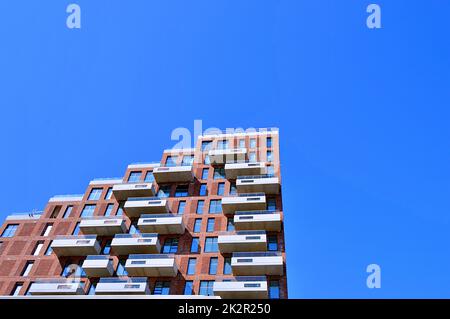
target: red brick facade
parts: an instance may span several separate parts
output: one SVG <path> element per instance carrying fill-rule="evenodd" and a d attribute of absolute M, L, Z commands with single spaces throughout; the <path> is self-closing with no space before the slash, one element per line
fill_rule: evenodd
<path fill-rule="evenodd" d="M 95 205 L 94 216 L 103 216 L 109 203 L 113 205 L 112 215 L 116 214 L 122 202 L 117 202 L 113 196 L 109 199 L 105 199 L 107 191 L 114 186 L 104 181 L 98 184 L 92 181 L 87 188 L 82 199 L 73 201 L 50 201 L 45 208 L 40 219 L 27 219 L 7 220 L 0 229 L 1 235 L 8 225 L 17 223 L 18 227 L 13 237 L 0 237 L 0 295 L 11 295 L 17 284 L 23 284 L 19 294 L 23 295 L 27 293 L 30 283 L 39 278 L 60 278 L 64 267 L 67 263 L 78 264 L 86 257 L 58 257 L 54 254 L 44 255 L 56 235 L 71 235 L 79 222 L 82 209 L 87 204 Z M 155 281 L 170 281 L 170 294 L 183 294 L 186 279 L 194 282 L 193 294 L 198 294 L 200 281 L 205 280 L 213 281 L 217 278 L 233 277 L 233 275 L 223 275 L 224 257 L 232 256 L 219 253 L 204 253 L 203 248 L 205 237 L 213 237 L 227 230 L 228 217 L 222 213 L 209 214 L 209 202 L 229 195 L 231 182 L 224 178 L 214 179 L 215 166 L 204 164 L 205 153 L 201 149 L 202 141 L 213 141 L 213 150 L 218 139 L 223 141 L 224 137 L 206 135 L 199 138 L 195 150 L 181 152 L 174 150 L 164 152 L 161 161 L 162 166 L 169 155 L 178 155 L 178 161 L 182 160 L 182 154 L 194 155 L 193 171 L 195 178 L 189 185 L 189 197 L 174 197 L 177 184 L 172 184 L 169 200 L 170 211 L 176 215 L 180 200 L 187 201 L 182 218 L 187 230 L 181 235 L 159 235 L 159 240 L 162 246 L 167 238 L 179 238 L 178 250 L 175 255 L 179 271 L 175 278 L 149 277 L 148 281 L 152 292 Z M 280 178 L 279 140 L 277 132 L 268 134 L 261 133 L 226 136 L 230 148 L 238 147 L 239 140 L 244 139 L 248 152 L 255 152 L 257 162 L 267 162 L 267 136 L 272 137 L 272 161 L 265 165 L 272 165 L 274 174 Z M 286 266 L 284 266 L 284 274 L 280 276 L 267 276 L 269 281 L 279 282 L 279 298 L 287 298 Z M 145 179 L 146 173 L 153 170 L 152 165 L 143 165 L 129 166 L 125 172 L 123 182 L 127 182 L 131 172 L 141 172 L 141 181 Z M 268 235 L 276 235 L 278 240 L 278 249 L 282 254 L 285 262 L 284 226 L 282 230 Z M 188 260 L 191 256 L 197 258 L 195 275 L 186 275 Z M 208 275 L 210 257 L 218 257 L 217 275 Z M 102 188 L 102 193 L 99 200 L 91 201 L 87 199 L 93 188 Z M 200 237 L 200 253 L 190 252 L 192 237 Z M 280 212 L 283 220 L 281 192 L 273 197 L 276 201 L 276 210 Z M 215 218 L 214 232 L 206 232 L 208 218 Z M 198 196 L 201 183 L 207 183 L 208 196 Z M 21 276 L 27 262 L 34 262 L 31 272 L 26 276 Z M 202 220 L 200 233 L 193 233 L 194 222 L 197 218 Z M 86 293 L 92 282 L 96 282 L 97 278 L 84 278 Z M 204 201 L 203 214 L 197 214 L 197 203 L 200 199 Z M 224 195 L 217 195 L 218 183 L 225 183 Z M 113 237 L 99 237 L 102 247 Z M 208 179 L 202 180 L 203 168 L 209 168 Z M 128 256 L 112 256 L 115 268 L 120 259 Z M 33 255 L 38 242 L 43 244 L 38 255 Z M 256 138 L 257 142 L 256 148 L 250 147 L 250 138 Z M 48 224 L 53 227 L 47 237 L 43 234 Z M 73 207 L 69 216 L 62 217 L 70 205 Z M 129 227 L 132 222 L 124 212 L 123 217 Z M 157 191 L 159 186 L 154 182 Z"/>

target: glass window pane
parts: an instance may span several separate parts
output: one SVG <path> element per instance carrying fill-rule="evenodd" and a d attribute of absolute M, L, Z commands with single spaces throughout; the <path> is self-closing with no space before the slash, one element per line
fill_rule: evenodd
<path fill-rule="evenodd" d="M 141 177 L 141 172 L 131 172 L 128 179 L 128 182 L 132 183 L 135 182 L 139 182 Z"/>

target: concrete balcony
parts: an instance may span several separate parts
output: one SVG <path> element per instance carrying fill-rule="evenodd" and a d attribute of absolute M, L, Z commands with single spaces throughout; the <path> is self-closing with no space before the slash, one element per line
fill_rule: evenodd
<path fill-rule="evenodd" d="M 232 270 L 234 275 L 242 276 L 253 275 L 283 275 L 283 258 L 280 252 L 236 252 L 238 253 L 233 253 L 231 262 Z"/>
<path fill-rule="evenodd" d="M 144 233 L 148 232 L 162 234 L 183 234 L 185 231 L 185 226 L 181 215 L 164 214 L 158 215 L 153 215 L 142 215 L 137 224 L 140 231 Z"/>
<path fill-rule="evenodd" d="M 223 213 L 228 214 L 233 214 L 237 211 L 256 210 L 262 210 L 266 209 L 266 197 L 264 193 L 252 193 L 250 194 L 242 194 L 235 196 L 223 197 L 221 202 L 222 206 Z"/>
<path fill-rule="evenodd" d="M 230 163 L 235 163 L 240 161 L 243 162 L 246 160 L 247 153 L 247 149 L 245 148 L 235 148 L 231 149 L 220 149 L 210 150 L 208 154 L 209 156 L 210 161 L 212 165 L 218 165 Z"/>
<path fill-rule="evenodd" d="M 226 232 L 219 234 L 218 239 L 218 243 L 219 249 L 221 253 L 244 252 L 263 251 L 267 251 L 267 237 L 265 231 L 238 231 L 234 232 Z"/>
<path fill-rule="evenodd" d="M 235 179 L 239 176 L 252 175 L 256 175 L 265 174 L 266 172 L 266 167 L 265 163 L 245 162 L 247 163 L 233 163 L 225 164 L 225 174 L 227 179 Z"/>
<path fill-rule="evenodd" d="M 159 253 L 160 249 L 160 244 L 158 238 L 158 234 L 118 234 L 112 239 L 111 246 L 112 252 L 116 255 L 142 254 L 146 254 Z"/>
<path fill-rule="evenodd" d="M 114 272 L 114 268 L 113 263 L 109 256 L 101 255 L 90 255 L 83 261 L 82 267 L 88 277 L 105 277 L 112 276 Z"/>
<path fill-rule="evenodd" d="M 129 276 L 161 277 L 173 277 L 177 275 L 178 269 L 176 264 L 174 255 L 168 254 L 149 254 L 135 255 L 135 254 L 129 256 L 126 262 L 125 267 L 127 271 Z"/>
<path fill-rule="evenodd" d="M 152 183 L 123 183 L 121 184 L 117 184 L 113 186 L 113 194 L 115 198 L 119 201 L 128 199 L 130 197 L 150 197 L 155 196 L 156 192 L 154 187 Z"/>
<path fill-rule="evenodd" d="M 118 233 L 124 233 L 128 231 L 124 220 L 120 217 L 113 216 L 111 217 L 99 216 L 97 217 L 85 218 L 81 220 L 79 227 L 81 231 L 85 234 L 95 234 L 101 236 L 110 236 L 114 235 Z"/>
<path fill-rule="evenodd" d="M 280 183 L 279 178 L 273 175 L 269 175 L 240 176 L 237 177 L 236 186 L 239 193 L 259 192 L 263 192 L 266 194 L 279 194 L 280 190 Z"/>
<path fill-rule="evenodd" d="M 101 278 L 98 283 L 96 287 L 95 294 L 98 295 L 149 295 L 150 293 L 149 287 L 147 282 L 147 278 L 141 278 L 138 277 L 134 278 L 123 279 L 117 278 Z"/>
<path fill-rule="evenodd" d="M 60 279 L 39 279 L 31 284 L 28 292 L 32 295 L 84 295 L 83 282 L 73 281 L 69 279 L 62 278 Z"/>
<path fill-rule="evenodd" d="M 268 299 L 268 290 L 266 277 L 262 276 L 260 277 L 237 277 L 230 281 L 218 281 L 214 282 L 213 287 L 213 292 L 215 296 L 219 296 L 225 299 Z"/>
<path fill-rule="evenodd" d="M 58 256 L 80 256 L 95 255 L 100 253 L 101 248 L 96 235 L 79 235 L 77 236 L 58 236 L 51 242 L 51 247 L 54 253 Z"/>
<path fill-rule="evenodd" d="M 129 217 L 138 217 L 142 214 L 161 214 L 169 212 L 168 201 L 164 199 L 156 197 L 151 197 L 149 198 L 129 198 L 125 203 L 123 208 L 125 213 Z"/>
<path fill-rule="evenodd" d="M 192 170 L 192 165 L 187 166 L 172 166 L 158 167 L 154 168 L 153 173 L 155 180 L 158 184 L 164 183 L 183 182 L 191 182 L 194 177 Z"/>
<path fill-rule="evenodd" d="M 281 213 L 279 212 L 263 210 L 264 211 L 237 211 L 234 216 L 234 224 L 236 230 L 256 230 L 277 231 L 281 231 Z"/>

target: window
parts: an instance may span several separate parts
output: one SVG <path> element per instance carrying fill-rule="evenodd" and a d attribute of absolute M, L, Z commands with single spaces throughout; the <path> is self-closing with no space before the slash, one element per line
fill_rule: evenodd
<path fill-rule="evenodd" d="M 193 295 L 193 281 L 186 281 L 185 284 L 184 290 L 183 294 L 186 295 Z"/>
<path fill-rule="evenodd" d="M 145 177 L 144 181 L 150 183 L 152 183 L 154 180 L 154 176 L 152 171 L 148 171 L 145 176 Z"/>
<path fill-rule="evenodd" d="M 201 147 L 202 151 L 206 151 L 211 149 L 211 147 L 212 141 L 202 141 L 202 145 Z"/>
<path fill-rule="evenodd" d="M 91 284 L 88 291 L 88 295 L 95 295 L 96 285 L 95 283 L 91 283 Z"/>
<path fill-rule="evenodd" d="M 102 254 L 105 255 L 109 255 L 109 254 L 111 250 L 111 241 L 113 240 L 108 240 L 105 244 L 104 249 L 103 247 Z"/>
<path fill-rule="evenodd" d="M 1 237 L 13 237 L 18 227 L 18 224 L 10 224 L 8 225 L 7 225 L 3 232 Z"/>
<path fill-rule="evenodd" d="M 207 168 L 203 168 L 202 173 L 202 177 L 200 178 L 204 180 L 208 179 L 209 169 Z"/>
<path fill-rule="evenodd" d="M 179 201 L 179 203 L 177 213 L 180 215 L 184 214 L 185 209 L 186 205 L 186 201 Z"/>
<path fill-rule="evenodd" d="M 228 257 L 224 258 L 224 263 L 223 274 L 226 275 L 232 274 L 231 259 L 231 257 Z"/>
<path fill-rule="evenodd" d="M 167 156 L 166 160 L 166 164 L 164 165 L 169 166 L 176 166 L 177 160 L 177 156 Z"/>
<path fill-rule="evenodd" d="M 268 166 L 267 167 L 267 174 L 272 175 L 274 175 L 274 166 L 272 165 Z"/>
<path fill-rule="evenodd" d="M 64 220 L 65 219 L 69 217 L 73 209 L 73 206 L 67 206 L 67 207 L 63 215 Z"/>
<path fill-rule="evenodd" d="M 94 214 L 94 212 L 96 205 L 85 205 L 81 213 L 80 217 L 84 218 L 87 217 L 92 217 Z"/>
<path fill-rule="evenodd" d="M 204 159 L 204 164 L 206 165 L 210 165 L 211 161 L 210 163 L 210 159 L 209 155 L 206 155 Z"/>
<path fill-rule="evenodd" d="M 267 249 L 269 251 L 277 251 L 278 249 L 278 243 L 277 236 L 275 235 L 270 235 L 272 236 L 268 236 L 268 240 Z"/>
<path fill-rule="evenodd" d="M 279 282 L 275 280 L 271 280 L 269 283 L 269 299 L 279 299 L 280 297 L 280 291 Z"/>
<path fill-rule="evenodd" d="M 53 251 L 51 246 L 50 244 L 47 248 L 46 253 L 45 251 L 45 256 L 47 256 L 51 255 Z"/>
<path fill-rule="evenodd" d="M 169 185 L 164 185 L 160 186 L 157 196 L 161 198 L 165 198 L 170 196 L 171 186 Z"/>
<path fill-rule="evenodd" d="M 201 227 L 202 219 L 195 219 L 194 228 L 193 232 L 194 231 L 196 233 L 202 232 L 201 231 Z"/>
<path fill-rule="evenodd" d="M 229 145 L 229 141 L 225 140 L 219 140 L 217 143 L 217 148 L 220 149 L 227 149 Z"/>
<path fill-rule="evenodd" d="M 239 148 L 245 148 L 245 140 L 244 139 L 240 139 L 239 142 Z"/>
<path fill-rule="evenodd" d="M 205 240 L 205 245 L 204 252 L 218 252 L 218 246 L 217 237 L 207 237 Z"/>
<path fill-rule="evenodd" d="M 162 253 L 176 253 L 178 249 L 178 238 L 167 238 L 165 242 L 162 251 Z"/>
<path fill-rule="evenodd" d="M 197 206 L 196 213 L 199 214 L 203 214 L 204 206 L 204 200 L 200 200 L 197 202 Z"/>
<path fill-rule="evenodd" d="M 207 196 L 207 184 L 202 184 L 200 185 L 199 196 Z"/>
<path fill-rule="evenodd" d="M 141 176 L 141 172 L 137 171 L 133 172 L 130 172 L 130 174 L 128 180 L 129 183 L 138 182 L 140 181 Z"/>
<path fill-rule="evenodd" d="M 210 258 L 209 269 L 209 274 L 212 275 L 216 275 L 217 273 L 218 258 L 216 257 L 212 257 Z"/>
<path fill-rule="evenodd" d="M 234 182 L 230 184 L 230 190 L 229 194 L 231 195 L 235 195 L 237 194 L 237 190 L 236 183 Z"/>
<path fill-rule="evenodd" d="M 21 276 L 25 277 L 28 276 L 33 266 L 34 262 L 32 261 L 28 261 L 25 265 L 25 266 L 21 274 Z"/>
<path fill-rule="evenodd" d="M 184 155 L 182 161 L 182 165 L 184 166 L 188 166 L 192 165 L 193 161 L 194 161 L 194 157 L 191 155 Z"/>
<path fill-rule="evenodd" d="M 200 295 L 209 296 L 213 296 L 213 285 L 214 281 L 200 281 L 200 286 L 199 293 Z"/>
<path fill-rule="evenodd" d="M 235 230 L 234 223 L 234 219 L 232 218 L 228 218 L 227 223 L 227 231 L 233 231 Z"/>
<path fill-rule="evenodd" d="M 72 235 L 78 235 L 80 230 L 80 226 L 79 228 L 80 223 L 78 222 L 75 227 L 73 232 Z"/>
<path fill-rule="evenodd" d="M 175 196 L 176 197 L 185 197 L 189 195 L 188 190 L 188 185 L 178 185 L 176 189 Z"/>
<path fill-rule="evenodd" d="M 225 172 L 224 168 L 215 168 L 214 171 L 214 180 L 221 179 L 225 179 Z"/>
<path fill-rule="evenodd" d="M 99 200 L 102 192 L 102 188 L 93 188 L 90 193 L 89 198 L 88 196 L 88 200 Z"/>
<path fill-rule="evenodd" d="M 195 258 L 189 258 L 188 262 L 187 271 L 187 275 L 194 275 L 196 270 L 196 263 L 197 259 Z"/>
<path fill-rule="evenodd" d="M 49 217 L 54 219 L 58 217 L 56 216 L 58 216 L 61 209 L 61 206 L 56 206 L 53 210 L 51 216 Z"/>
<path fill-rule="evenodd" d="M 159 281 L 158 280 L 155 284 L 155 285 L 153 293 L 155 295 L 169 295 L 170 291 L 170 282 L 168 281 L 163 281 L 165 282 Z"/>
<path fill-rule="evenodd" d="M 254 152 L 250 152 L 249 155 L 249 162 L 256 162 L 256 153 Z"/>
<path fill-rule="evenodd" d="M 50 233 L 52 229 L 53 225 L 54 224 L 46 224 L 46 225 L 42 233 L 42 236 L 48 236 Z"/>
<path fill-rule="evenodd" d="M 127 276 L 128 274 L 125 268 L 126 260 L 124 259 L 120 259 L 118 265 L 116 272 L 117 276 Z"/>
<path fill-rule="evenodd" d="M 116 216 L 122 216 L 123 214 L 123 208 L 121 207 L 119 207 L 117 211 Z"/>
<path fill-rule="evenodd" d="M 268 198 L 267 201 L 267 210 L 272 211 L 276 211 L 276 199 L 274 198 Z"/>
<path fill-rule="evenodd" d="M 110 189 L 109 187 L 105 196 L 105 200 L 107 200 L 111 199 L 112 195 L 112 187 L 110 187 Z"/>
<path fill-rule="evenodd" d="M 222 209 L 221 200 L 210 200 L 209 213 L 214 214 L 222 212 Z"/>
<path fill-rule="evenodd" d="M 267 161 L 269 162 L 273 162 L 273 152 L 271 151 L 267 151 Z"/>
<path fill-rule="evenodd" d="M 32 254 L 35 256 L 38 256 L 43 247 L 44 243 L 42 241 L 38 241 L 34 249 Z"/>
<path fill-rule="evenodd" d="M 130 226 L 129 233 L 130 234 L 139 234 L 140 232 L 137 226 L 138 221 L 133 221 Z"/>
<path fill-rule="evenodd" d="M 114 206 L 114 204 L 108 204 L 105 210 L 104 216 L 111 216 Z"/>
<path fill-rule="evenodd" d="M 13 296 L 18 296 L 23 286 L 23 283 L 16 283 L 10 295 Z"/>
<path fill-rule="evenodd" d="M 207 227 L 206 231 L 208 232 L 212 232 L 214 231 L 215 219 L 216 218 L 208 218 L 207 223 Z"/>
<path fill-rule="evenodd" d="M 250 148 L 256 148 L 256 138 L 251 138 L 250 141 Z"/>
<path fill-rule="evenodd" d="M 190 250 L 191 253 L 198 253 L 200 249 L 200 245 L 199 244 L 200 242 L 198 237 L 193 237 L 192 240 Z"/>
<path fill-rule="evenodd" d="M 266 147 L 268 148 L 272 148 L 272 137 L 267 137 L 266 142 Z"/>
<path fill-rule="evenodd" d="M 61 276 L 66 278 L 70 276 L 75 274 L 76 273 L 76 269 L 70 260 L 68 260 L 65 265 L 62 271 Z"/>
<path fill-rule="evenodd" d="M 225 183 L 218 183 L 218 186 L 217 195 L 222 196 L 224 195 L 225 187 Z"/>

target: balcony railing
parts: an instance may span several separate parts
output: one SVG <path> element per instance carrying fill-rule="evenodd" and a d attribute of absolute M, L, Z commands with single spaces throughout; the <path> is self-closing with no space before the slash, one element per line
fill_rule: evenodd
<path fill-rule="evenodd" d="M 257 193 L 242 193 L 237 195 L 229 196 L 230 197 L 251 197 L 255 196 L 253 197 L 260 196 L 265 196 L 265 193 L 261 192 Z"/>
<path fill-rule="evenodd" d="M 163 200 L 163 198 L 159 197 L 130 197 L 126 200 L 129 201 L 154 201 Z"/>
<path fill-rule="evenodd" d="M 110 256 L 106 255 L 90 255 L 86 257 L 86 260 L 109 260 L 110 258 Z"/>
<path fill-rule="evenodd" d="M 256 210 L 254 211 L 237 211 L 236 210 L 235 215 L 239 216 L 246 215 L 264 215 L 277 214 L 281 213 L 279 211 L 263 210 Z"/>
<path fill-rule="evenodd" d="M 175 255 L 173 254 L 130 254 L 128 258 L 131 259 L 170 259 L 175 257 Z"/>
<path fill-rule="evenodd" d="M 112 278 L 100 278 L 99 283 L 143 283 L 147 282 L 147 278 L 145 277 L 141 277 L 123 278 L 114 277 Z"/>
<path fill-rule="evenodd" d="M 158 234 L 156 233 L 143 233 L 139 234 L 135 233 L 137 234 L 116 234 L 114 238 L 151 238 L 158 237 Z"/>
<path fill-rule="evenodd" d="M 169 218 L 180 217 L 183 215 L 177 215 L 168 213 L 166 214 L 142 214 L 140 219 L 151 218 L 149 219 L 160 218 Z M 143 222 L 145 222 L 144 220 Z"/>
<path fill-rule="evenodd" d="M 255 179 L 270 178 L 277 177 L 273 174 L 262 174 L 258 175 L 242 176 L 238 176 L 237 179 Z"/>
<path fill-rule="evenodd" d="M 232 255 L 232 257 L 274 257 L 281 256 L 282 254 L 281 252 L 277 251 L 275 252 L 234 252 Z"/>
<path fill-rule="evenodd" d="M 262 230 L 247 230 L 243 231 L 222 231 L 217 234 L 221 235 L 257 235 L 266 234 L 266 231 Z"/>
<path fill-rule="evenodd" d="M 225 277 L 221 277 L 219 276 L 215 278 L 217 282 L 238 282 L 257 281 L 267 281 L 267 277 L 265 276 L 237 276 L 229 278 Z"/>

